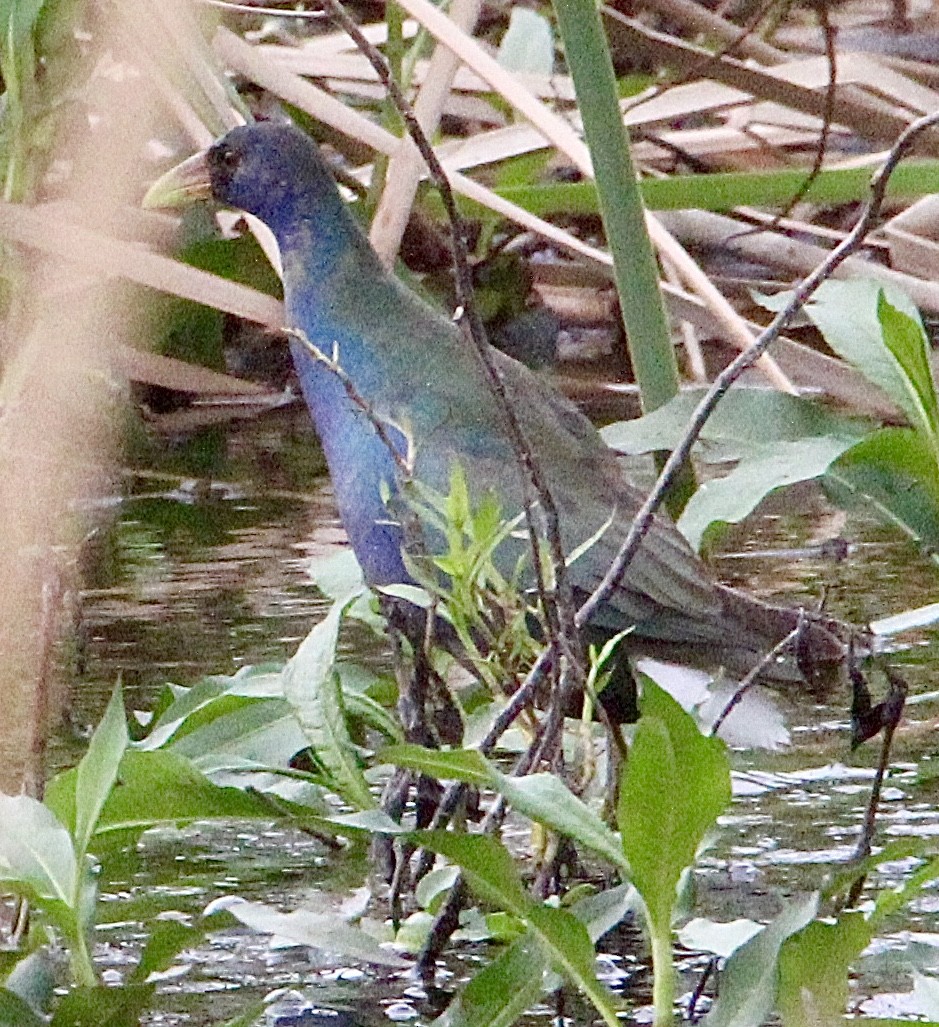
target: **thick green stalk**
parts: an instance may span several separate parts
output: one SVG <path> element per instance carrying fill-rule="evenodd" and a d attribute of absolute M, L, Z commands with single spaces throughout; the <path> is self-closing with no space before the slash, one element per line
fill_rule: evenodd
<path fill-rule="evenodd" d="M 628 134 L 619 108 L 615 75 L 604 30 L 595 0 L 554 0 L 554 6 L 593 164 L 601 215 L 614 264 L 614 274 L 633 367 L 644 413 L 657 409 L 679 392 L 678 370 L 659 282 L 658 267 L 645 222 L 645 211 L 631 154 Z M 696 488 L 690 464 L 670 489 L 666 502 L 672 516 L 677 517 Z"/>
<path fill-rule="evenodd" d="M 652 950 L 654 1027 L 673 1027 L 675 1021 L 674 1012 L 675 990 L 675 973 L 672 954 L 671 935 L 668 929 L 663 932 L 656 927 L 650 929 Z"/>
<path fill-rule="evenodd" d="M 573 78 L 587 142 L 593 162 L 601 214 L 614 263 L 615 279 L 629 341 L 630 353 L 645 412 L 657 409 L 677 393 L 680 381 L 658 279 L 658 267 L 645 225 L 645 212 L 630 151 L 628 135 L 620 112 L 614 70 L 595 0 L 553 0 L 569 70 Z"/>

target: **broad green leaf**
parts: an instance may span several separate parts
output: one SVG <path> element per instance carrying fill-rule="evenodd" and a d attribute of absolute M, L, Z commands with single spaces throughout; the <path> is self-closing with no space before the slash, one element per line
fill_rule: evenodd
<path fill-rule="evenodd" d="M 830 468 L 824 480 L 825 487 L 839 504 L 876 510 L 886 522 L 895 524 L 900 530 L 933 551 L 939 549 L 939 477 L 931 448 L 921 434 L 907 428 L 884 428 L 851 448 Z"/>
<path fill-rule="evenodd" d="M 584 924 L 569 911 L 539 904 L 530 910 L 527 919 L 533 931 L 537 933 L 544 946 L 550 951 L 553 964 L 593 1002 L 594 1006 L 610 1027 L 618 1027 L 620 1022 L 617 1015 L 618 1003 L 614 996 L 596 978 L 594 947 Z"/>
<path fill-rule="evenodd" d="M 399 722 L 387 708 L 364 692 L 352 692 L 346 687 L 344 675 L 340 671 L 340 681 L 343 687 L 344 702 L 348 713 L 352 717 L 360 720 L 375 730 L 380 732 L 393 743 L 404 743 L 404 733 Z"/>
<path fill-rule="evenodd" d="M 532 819 L 584 845 L 627 873 L 628 869 L 618 838 L 594 811 L 568 789 L 560 779 L 550 774 L 538 774 L 517 778 L 502 774 L 488 760 L 475 750 L 440 751 L 409 745 L 388 747 L 380 753 L 380 759 L 423 773 L 441 780 L 456 780 L 482 787 L 490 787 L 504 796 L 515 809 Z"/>
<path fill-rule="evenodd" d="M 80 855 L 87 851 L 100 813 L 115 783 L 120 763 L 129 743 L 122 691 L 119 684 L 114 689 L 107 708 L 91 739 L 87 750 L 76 769 L 75 784 L 75 810 L 74 841 L 76 852 Z"/>
<path fill-rule="evenodd" d="M 472 890 L 486 901 L 517 916 L 525 917 L 534 905 L 521 880 L 515 860 L 502 844 L 488 835 L 471 835 L 441 830 L 412 832 L 411 837 L 416 843 L 446 857 L 451 862 L 461 867 Z"/>
<path fill-rule="evenodd" d="M 596 943 L 599 939 L 623 920 L 628 914 L 640 912 L 642 904 L 636 888 L 630 884 L 622 884 L 614 887 L 609 887 L 579 900 L 569 907 L 571 912 L 584 924 L 592 941 Z"/>
<path fill-rule="evenodd" d="M 776 489 L 822 476 L 836 460 L 854 445 L 854 439 L 819 437 L 790 442 L 775 442 L 770 446 L 755 448 L 725 477 L 704 482 L 690 499 L 676 525 L 694 548 L 698 549 L 709 526 L 717 522 L 738 523 L 748 516 L 763 499 Z"/>
<path fill-rule="evenodd" d="M 170 740 L 179 741 L 188 733 L 195 730 L 231 709 L 237 709 L 249 701 L 239 686 L 237 677 L 212 676 L 204 679 L 189 688 L 177 689 L 174 700 L 160 712 L 145 738 L 135 744 L 138 749 L 153 749 L 165 746 Z"/>
<path fill-rule="evenodd" d="M 903 365 L 887 343 L 881 321 L 882 296 L 895 313 L 887 318 L 894 327 L 900 319 L 895 314 L 903 314 L 922 333 L 918 312 L 905 295 L 897 290 L 869 280 L 828 280 L 815 294 L 804 310 L 816 325 L 833 351 L 859 369 L 870 382 L 885 392 L 910 420 L 913 426 L 922 428 L 928 425 L 917 390 Z M 895 341 L 899 352 L 904 353 L 908 363 L 910 344 L 908 336 Z"/>
<path fill-rule="evenodd" d="M 816 920 L 785 940 L 779 955 L 779 971 L 776 1006 L 787 1027 L 842 1027 L 849 996 L 850 967 L 871 940 L 872 928 L 861 912 L 842 913 L 836 923 L 826 923 Z"/>
<path fill-rule="evenodd" d="M 541 996 L 544 976 L 549 964 L 544 949 L 535 935 L 529 932 L 516 940 L 481 971 L 475 974 L 436 1022 L 439 1027 L 510 1027 L 529 1008 L 537 1003 Z"/>
<path fill-rule="evenodd" d="M 890 304 L 883 291 L 879 294 L 878 315 L 885 341 L 903 373 L 911 393 L 911 406 L 918 410 L 919 417 L 912 423 L 927 433 L 936 451 L 939 430 L 939 411 L 930 361 L 931 347 L 918 313 L 907 313 Z"/>
<path fill-rule="evenodd" d="M 157 920 L 149 923 L 149 936 L 137 966 L 128 978 L 129 983 L 145 983 L 150 973 L 159 973 L 169 968 L 183 950 L 196 946 L 205 936 L 205 930 L 190 926 L 177 920 Z"/>
<path fill-rule="evenodd" d="M 789 899 L 780 916 L 734 952 L 722 972 L 720 994 L 704 1022 L 705 1027 L 755 1027 L 764 1023 L 773 1011 L 775 1003 L 780 949 L 787 938 L 810 923 L 818 911 L 818 895 L 813 893 L 800 899 Z"/>
<path fill-rule="evenodd" d="M 289 810 L 297 814 L 299 819 L 306 819 L 306 811 L 282 800 L 275 805 L 259 793 L 215 785 L 186 759 L 174 753 L 164 751 L 144 752 L 128 750 L 121 762 L 117 780 L 98 818 L 96 839 L 91 848 L 104 843 L 108 833 L 146 829 L 160 823 L 185 823 L 195 820 L 224 818 L 269 819 Z M 74 799 L 74 769 L 58 775 L 47 785 L 46 802 L 51 808 L 68 814 Z M 320 823 L 314 816 L 310 821 Z"/>
<path fill-rule="evenodd" d="M 378 755 L 379 761 L 410 769 L 440 780 L 453 780 L 483 787 L 491 786 L 498 773 L 492 764 L 476 750 L 444 750 L 432 749 L 412 744 L 403 744 L 384 748 Z"/>
<path fill-rule="evenodd" d="M 50 1027 L 139 1027 L 143 1014 L 149 1009 L 156 985 L 126 984 L 120 987 L 84 987 L 71 990 L 60 1002 L 52 1019 Z"/>
<path fill-rule="evenodd" d="M 725 959 L 763 929 L 763 925 L 748 919 L 737 919 L 732 921 L 722 922 L 696 916 L 678 931 L 678 937 L 682 945 L 689 949 L 711 952 Z"/>
<path fill-rule="evenodd" d="M 809 400 L 765 389 L 734 387 L 723 398 L 705 425 L 700 436 L 704 442 L 720 444 L 723 457 L 741 458 L 764 444 L 766 439 L 782 442 L 797 442 L 807 438 L 825 437 L 859 441 L 873 426 L 862 419 L 845 417 Z M 685 432 L 692 415 L 706 393 L 703 388 L 684 391 L 656 410 L 639 418 L 611 424 L 601 430 L 601 435 L 612 448 L 634 455 L 674 448 Z"/>
<path fill-rule="evenodd" d="M 682 872 L 693 863 L 702 839 L 731 799 L 730 768 L 725 746 L 719 739 L 702 735 L 692 717 L 680 708 L 679 704 L 649 679 L 644 677 L 640 719 L 622 778 L 618 814 L 624 852 L 631 868 L 631 878 L 646 905 L 654 930 L 661 934 L 668 932 L 678 884 Z"/>
<path fill-rule="evenodd" d="M 500 774 L 492 786 L 505 797 L 514 809 L 600 855 L 623 873 L 629 874 L 629 865 L 625 859 L 619 838 L 603 821 L 599 815 L 571 792 L 562 780 L 548 772 L 516 778 Z"/>
<path fill-rule="evenodd" d="M 407 833 L 407 829 L 390 817 L 382 809 L 377 808 L 364 810 L 348 814 L 342 814 L 329 818 L 325 822 L 335 827 L 339 833 L 361 831 L 371 833 L 394 835 Z"/>
<path fill-rule="evenodd" d="M 469 835 L 443 831 L 418 831 L 409 835 L 414 841 L 444 856 L 461 867 L 470 887 L 480 898 L 525 920 L 540 938 L 558 968 L 589 997 L 610 1027 L 618 1027 L 615 1002 L 612 996 L 597 980 L 594 968 L 594 949 L 586 928 L 571 912 L 536 904 L 524 888 L 513 857 L 504 846 L 495 839 L 485 835 Z"/>
<path fill-rule="evenodd" d="M 47 1021 L 36 1013 L 30 1005 L 18 995 L 4 987 L 0 987 L 0 1027 L 47 1027 Z"/>
<path fill-rule="evenodd" d="M 214 771 L 246 762 L 268 767 L 287 767 L 296 753 L 306 748 L 308 741 L 295 716 L 290 704 L 284 700 L 248 700 L 231 697 L 232 708 L 223 713 L 229 703 L 214 704 L 219 715 L 170 743 L 166 749 L 189 759 L 200 769 Z"/>
<path fill-rule="evenodd" d="M 456 882 L 459 875 L 459 867 L 450 865 L 434 868 L 422 877 L 418 882 L 414 890 L 414 899 L 422 909 L 434 912 L 439 899 L 447 894 Z"/>
<path fill-rule="evenodd" d="M 383 636 L 387 627 L 385 620 L 373 607 L 374 595 L 365 585 L 363 572 L 350 548 L 328 558 L 316 560 L 311 568 L 311 576 L 315 584 L 326 597 L 335 601 L 346 600 L 351 595 L 356 597 L 346 611 L 347 616 L 364 623 Z"/>
<path fill-rule="evenodd" d="M 226 903 L 224 908 L 243 923 L 255 930 L 345 957 L 400 969 L 407 969 L 411 964 L 390 950 L 383 948 L 369 935 L 359 928 L 346 923 L 334 913 L 320 913 L 304 909 L 283 913 L 273 907 L 260 903 L 240 900 Z"/>
<path fill-rule="evenodd" d="M 382 586 L 376 590 L 390 598 L 402 600 L 421 609 L 428 609 L 434 604 L 434 599 L 427 590 L 421 587 L 405 583 Z"/>
<path fill-rule="evenodd" d="M 317 760 L 333 778 L 335 790 L 347 801 L 359 809 L 374 808 L 376 804 L 358 762 L 354 746 L 348 732 L 340 680 L 335 668 L 337 637 L 344 611 L 348 604 L 348 600 L 334 603 L 327 617 L 312 630 L 283 671 L 284 693 Z"/>
<path fill-rule="evenodd" d="M 28 796 L 22 795 L 14 797 L 0 793 L 0 884 L 8 885 L 10 889 L 40 902 L 49 901 L 61 903 L 74 909 L 77 893 L 77 862 L 72 840 L 67 830 L 49 807 Z"/>

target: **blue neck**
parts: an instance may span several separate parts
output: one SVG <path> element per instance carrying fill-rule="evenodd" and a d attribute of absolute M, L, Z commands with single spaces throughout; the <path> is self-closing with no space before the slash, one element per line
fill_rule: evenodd
<path fill-rule="evenodd" d="M 385 283 L 385 272 L 337 196 L 338 212 L 287 218 L 274 226 L 284 266 L 285 296 L 289 324 L 303 330 L 309 341 L 329 357 L 338 349 L 339 363 L 365 401 L 380 396 L 379 354 L 371 352 L 365 332 L 357 331 L 349 315 L 350 283 L 355 283 L 352 300 L 360 300 L 363 283 Z M 318 432 L 330 472 L 342 522 L 369 583 L 376 585 L 409 581 L 400 555 L 401 537 L 399 529 L 391 523 L 381 496 L 382 483 L 394 492 L 396 480 L 395 462 L 367 413 L 351 399 L 337 375 L 315 358 L 299 339 L 292 338 L 289 345 L 305 399 Z"/>

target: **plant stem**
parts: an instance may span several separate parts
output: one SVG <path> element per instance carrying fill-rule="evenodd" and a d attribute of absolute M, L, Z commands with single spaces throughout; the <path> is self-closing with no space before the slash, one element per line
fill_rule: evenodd
<path fill-rule="evenodd" d="M 657 409 L 678 393 L 679 376 L 671 335 L 659 284 L 658 265 L 646 227 L 644 207 L 626 129 L 619 106 L 615 74 L 600 15 L 595 0 L 553 0 L 569 70 L 574 83 L 586 139 L 592 158 L 601 214 L 614 266 L 614 275 L 633 368 L 645 413 Z M 679 510 L 695 489 L 691 473 L 671 494 Z"/>
<path fill-rule="evenodd" d="M 80 926 L 76 925 L 69 948 L 71 969 L 74 980 L 80 987 L 96 987 L 99 983 L 94 968 L 87 942 L 85 931 Z"/>
<path fill-rule="evenodd" d="M 650 923 L 650 931 L 652 948 L 654 1027 L 670 1027 L 674 1024 L 675 976 L 672 955 L 671 933 L 669 929 L 662 930 Z"/>

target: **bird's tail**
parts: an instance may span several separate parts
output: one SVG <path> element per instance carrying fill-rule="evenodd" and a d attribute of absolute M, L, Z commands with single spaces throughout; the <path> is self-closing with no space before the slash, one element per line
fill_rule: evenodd
<path fill-rule="evenodd" d="M 732 675 L 741 678 L 760 666 L 759 681 L 772 684 L 806 684 L 815 692 L 824 693 L 845 680 L 851 654 L 860 657 L 870 651 L 870 633 L 822 613 L 773 605 L 726 586 L 717 585 L 717 607 L 709 617 L 659 616 L 649 623 L 637 626 L 635 633 L 623 640 L 626 648 L 636 655 L 645 655 L 713 670 L 720 667 Z M 784 641 L 786 645 L 772 657 L 767 657 Z"/>
<path fill-rule="evenodd" d="M 728 670 L 741 674 L 749 673 L 778 646 L 788 639 L 784 649 L 760 669 L 759 680 L 764 682 L 787 683 L 803 680 L 813 691 L 825 692 L 844 680 L 850 659 L 863 656 L 870 650 L 870 632 L 820 612 L 774 605 L 722 586 L 721 591 L 725 613 L 727 658 L 721 661 Z"/>

